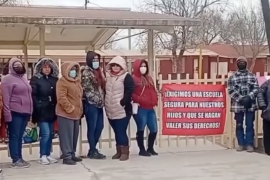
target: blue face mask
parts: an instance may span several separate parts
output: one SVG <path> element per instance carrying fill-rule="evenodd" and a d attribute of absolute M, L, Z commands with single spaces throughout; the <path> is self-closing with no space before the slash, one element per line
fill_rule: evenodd
<path fill-rule="evenodd" d="M 92 65 L 93 69 L 98 69 L 99 67 L 99 62 L 95 61 L 96 62 L 92 62 Z"/>
<path fill-rule="evenodd" d="M 74 78 L 78 75 L 77 74 L 76 70 L 72 70 L 69 72 L 69 76 L 73 78 Z"/>

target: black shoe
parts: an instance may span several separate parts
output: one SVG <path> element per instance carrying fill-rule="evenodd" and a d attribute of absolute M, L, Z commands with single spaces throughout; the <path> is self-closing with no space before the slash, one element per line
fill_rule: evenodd
<path fill-rule="evenodd" d="M 152 155 L 155 156 L 159 155 L 158 154 L 157 151 L 156 153 L 154 149 L 147 149 L 147 152 Z"/>
<path fill-rule="evenodd" d="M 152 155 L 150 153 L 145 150 L 140 150 L 139 155 L 140 156 L 150 157 Z"/>
<path fill-rule="evenodd" d="M 154 133 L 150 133 L 148 137 L 148 147 L 147 152 L 150 153 L 150 154 L 156 156 L 154 155 L 159 155 L 157 154 L 159 153 L 155 152 L 154 147 L 154 143 L 156 139 L 157 134 L 155 131 Z"/>
<path fill-rule="evenodd" d="M 63 164 L 70 165 L 76 165 L 77 164 L 74 160 L 70 159 L 64 159 L 63 162 Z"/>
<path fill-rule="evenodd" d="M 74 156 L 73 155 L 72 160 L 76 162 L 81 162 L 83 160 L 81 158 Z"/>
<path fill-rule="evenodd" d="M 88 158 L 93 159 L 106 159 L 106 156 L 102 154 L 97 151 L 93 152 L 89 152 L 87 156 Z"/>
<path fill-rule="evenodd" d="M 152 155 L 145 150 L 144 141 L 144 131 L 137 131 L 136 136 L 137 144 L 140 150 L 139 152 L 139 156 L 144 156 L 148 157 Z"/>

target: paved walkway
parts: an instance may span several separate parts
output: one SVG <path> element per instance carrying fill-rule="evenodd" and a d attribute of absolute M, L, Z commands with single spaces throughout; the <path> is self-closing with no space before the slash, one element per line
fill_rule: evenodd
<path fill-rule="evenodd" d="M 213 150 L 193 151 L 194 152 L 186 151 L 181 152 L 173 151 L 162 151 L 158 157 L 144 158 L 133 154 L 128 162 L 120 162 L 116 160 L 106 159 L 108 160 L 93 160 L 85 159 L 82 163 L 75 166 L 67 166 L 60 163 L 47 166 L 40 165 L 34 160 L 30 169 L 13 169 L 7 168 L 7 164 L 2 165 L 4 172 L 1 180 L 55 180 L 76 180 L 74 179 L 83 180 L 269 180 L 270 176 L 269 170 L 270 166 L 270 157 L 255 153 L 250 154 L 245 152 L 239 153 L 232 150 L 226 150 L 219 148 Z"/>

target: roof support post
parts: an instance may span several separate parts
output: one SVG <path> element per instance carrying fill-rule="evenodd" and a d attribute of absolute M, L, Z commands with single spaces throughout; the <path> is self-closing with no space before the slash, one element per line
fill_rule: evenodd
<path fill-rule="evenodd" d="M 27 79 L 29 78 L 28 67 L 28 50 L 27 45 L 24 45 L 23 48 L 24 58 L 24 62 L 26 71 L 26 75 Z"/>
<path fill-rule="evenodd" d="M 44 57 L 45 55 L 45 26 L 40 26 L 39 29 L 39 38 L 40 52 L 40 57 Z"/>
<path fill-rule="evenodd" d="M 154 75 L 154 33 L 152 29 L 149 29 L 148 32 L 148 49 L 147 47 L 148 53 L 148 58 L 149 74 L 152 78 L 153 76 L 153 78 L 155 82 Z"/>

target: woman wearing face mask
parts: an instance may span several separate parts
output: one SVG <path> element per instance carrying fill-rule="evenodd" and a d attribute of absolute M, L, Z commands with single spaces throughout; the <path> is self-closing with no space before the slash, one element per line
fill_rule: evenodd
<path fill-rule="evenodd" d="M 86 119 L 87 125 L 87 137 L 89 144 L 89 150 L 87 156 L 91 159 L 104 159 L 107 157 L 99 152 L 96 147 L 102 132 L 104 125 L 103 109 L 104 105 L 105 89 L 105 80 L 104 76 L 100 67 L 100 55 L 94 52 L 88 51 L 86 58 L 86 63 L 87 65 L 84 70 L 82 74 L 82 82 L 84 101 L 84 111 Z"/>
<path fill-rule="evenodd" d="M 153 79 L 151 77 L 149 74 L 149 70 L 147 61 L 143 60 L 136 60 L 133 64 L 133 79 L 135 83 L 134 94 L 133 92 L 132 98 L 133 102 L 139 105 L 137 114 L 133 115 L 137 126 L 137 134 L 136 138 L 139 149 L 139 156 L 145 156 L 158 155 L 154 149 L 154 144 L 157 134 L 157 121 L 156 114 L 154 110 L 154 106 L 157 106 L 158 98 Z M 145 126 L 147 126 L 150 132 L 148 139 L 148 148 L 146 151 L 144 144 L 144 134 Z"/>
<path fill-rule="evenodd" d="M 56 85 L 56 90 L 57 100 L 56 111 L 58 126 L 58 130 L 60 143 L 60 147 L 62 152 L 63 164 L 71 165 L 75 165 L 77 161 L 78 162 L 83 160 L 75 156 L 79 132 L 79 122 L 81 118 L 83 112 L 82 101 L 82 95 L 83 91 L 81 85 L 80 78 L 80 67 L 78 63 L 70 62 L 66 62 L 61 65 L 61 69 L 62 77 L 58 81 Z"/>
<path fill-rule="evenodd" d="M 131 75 L 127 71 L 127 65 L 125 59 L 119 56 L 116 56 L 110 61 L 106 67 L 107 72 L 106 79 L 106 83 L 105 108 L 108 119 L 111 126 L 115 133 L 116 147 L 117 153 L 111 159 L 119 159 L 120 161 L 124 161 L 129 159 L 129 145 L 127 133 L 127 129 L 132 113 L 131 98 L 133 91 L 134 87 L 134 83 Z"/>
<path fill-rule="evenodd" d="M 35 67 L 33 76 L 30 81 L 30 84 L 32 88 L 32 97 L 34 109 L 32 116 L 32 122 L 37 123 L 40 129 L 40 158 L 39 163 L 45 165 L 52 163 L 56 163 L 58 161 L 50 156 L 52 146 L 53 132 L 53 124 L 56 119 L 55 109 L 56 103 L 56 84 L 58 80 L 59 69 L 55 61 L 49 58 L 41 58 L 38 62 Z"/>
<path fill-rule="evenodd" d="M 28 82 L 25 75 L 26 70 L 21 61 L 17 58 L 12 58 L 9 63 L 9 74 L 5 76 L 5 77 L 2 81 L 1 85 L 1 89 L 3 94 L 4 116 L 6 123 L 7 121 L 9 136 L 9 147 L 10 155 L 12 159 L 12 167 L 21 168 L 26 168 L 30 166 L 29 162 L 24 161 L 22 155 L 22 140 L 24 132 L 33 110 L 33 106 L 31 94 L 31 87 Z"/>

